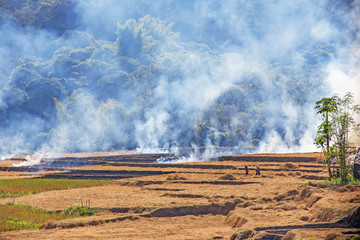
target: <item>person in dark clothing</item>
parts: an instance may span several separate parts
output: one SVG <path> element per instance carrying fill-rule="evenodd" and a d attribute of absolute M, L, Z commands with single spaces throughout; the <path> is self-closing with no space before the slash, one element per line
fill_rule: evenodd
<path fill-rule="evenodd" d="M 256 175 L 259 175 L 260 177 L 260 167 L 258 166 L 256 166 Z"/>
<path fill-rule="evenodd" d="M 247 176 L 249 172 L 249 171 L 248 167 L 249 166 L 245 165 L 245 170 Z"/>

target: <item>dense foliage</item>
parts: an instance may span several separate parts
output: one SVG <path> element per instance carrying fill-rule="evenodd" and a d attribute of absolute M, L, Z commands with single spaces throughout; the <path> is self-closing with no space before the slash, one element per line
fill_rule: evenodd
<path fill-rule="evenodd" d="M 315 144 L 323 150 L 327 164 L 330 180 L 337 177 L 341 177 L 341 180 L 345 182 L 351 174 L 351 163 L 348 158 L 353 148 L 349 135 L 350 132 L 357 134 L 360 130 L 360 123 L 356 122 L 354 118 L 356 114 L 360 114 L 360 105 L 354 103 L 353 96 L 351 93 L 347 93 L 343 98 L 336 96 L 329 98 L 324 98 L 316 102 L 315 108 L 319 111 L 316 113 L 320 114 L 323 121 L 319 126 L 317 131 L 317 135 L 315 139 Z M 339 176 L 333 176 L 331 170 L 331 164 L 339 163 Z"/>
<path fill-rule="evenodd" d="M 0 19 L 1 22 L 6 22 L 10 18 L 18 24 L 23 27 L 27 27 L 42 28 L 50 29 L 60 34 L 67 30 L 74 28 L 76 24 L 76 16 L 73 10 L 75 6 L 75 2 L 67 0 L 57 1 L 59 0 L 13 0 L 9 1 L 5 0 L 1 0 L 0 3 L 1 12 Z"/>
<path fill-rule="evenodd" d="M 121 12 L 129 11 L 127 20 L 117 19 L 105 22 L 102 18 L 89 20 L 79 9 L 90 3 L 83 1 L 34 0 L 20 1 L 1 0 L 0 5 L 1 24 L 0 33 L 8 38 L 1 41 L 0 80 L 0 154 L 6 154 L 40 150 L 51 151 L 90 151 L 155 147 L 196 146 L 257 146 L 268 139 L 277 138 L 287 146 L 300 146 L 314 115 L 311 105 L 317 97 L 327 91 L 323 68 L 337 56 L 339 44 L 346 44 L 347 32 L 334 38 L 309 38 L 302 35 L 288 46 L 283 46 L 280 51 L 275 51 L 268 39 L 274 37 L 267 27 L 280 27 L 284 25 L 260 8 L 264 1 L 243 2 L 237 10 L 245 22 L 247 40 L 237 28 L 229 29 L 210 19 L 204 23 L 175 19 L 173 7 L 193 14 L 203 3 L 196 1 L 164 1 L 162 6 L 157 5 L 146 12 L 124 2 L 112 3 Z M 305 12 L 298 3 L 292 8 L 279 11 L 279 18 L 289 11 L 296 17 L 289 19 L 295 22 Z M 334 12 L 327 20 L 339 25 L 337 29 L 344 27 L 345 21 Z M 350 10 L 350 5 L 328 2 L 329 6 L 338 6 L 338 14 Z M 266 49 L 259 57 L 252 45 L 256 43 Z M 207 11 L 215 13 L 216 6 L 209 5 Z M 144 1 L 136 1 L 147 6 Z M 109 9 L 108 16 L 113 16 Z"/>

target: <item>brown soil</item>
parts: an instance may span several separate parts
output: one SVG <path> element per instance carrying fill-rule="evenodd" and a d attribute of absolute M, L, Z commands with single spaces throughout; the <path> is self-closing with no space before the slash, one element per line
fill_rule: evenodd
<path fill-rule="evenodd" d="M 328 176 L 319 153 L 285 154 L 270 154 L 238 156 L 225 156 L 219 161 L 198 163 L 160 164 L 153 163 L 159 155 L 141 155 L 129 152 L 113 154 L 102 153 L 70 155 L 51 157 L 53 165 L 49 164 L 50 158 L 42 161 L 41 166 L 19 169 L 11 168 L 12 160 L 19 164 L 19 159 L 4 161 L 0 161 L 0 178 L 35 177 L 56 177 L 101 179 L 109 177 L 116 180 L 108 186 L 45 192 L 38 194 L 16 198 L 15 203 L 22 203 L 46 209 L 60 210 L 89 201 L 93 207 L 99 208 L 101 214 L 91 217 L 51 222 L 44 224 L 41 229 L 0 233 L 0 239 L 183 239 L 239 239 L 247 235 L 249 239 L 292 239 L 312 237 L 316 239 L 324 239 L 330 234 L 337 235 L 339 239 L 352 238 L 360 229 L 355 223 L 359 217 L 360 187 L 343 187 L 323 188 L 317 184 Z M 261 166 L 261 176 L 255 176 L 255 165 Z M 0 199 L 0 204 L 14 201 L 13 199 Z M 249 166 L 249 175 L 245 175 L 244 164 Z"/>

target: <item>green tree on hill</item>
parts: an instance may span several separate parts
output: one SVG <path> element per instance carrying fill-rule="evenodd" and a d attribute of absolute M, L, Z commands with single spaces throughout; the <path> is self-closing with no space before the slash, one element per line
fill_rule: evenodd
<path fill-rule="evenodd" d="M 317 146 L 322 148 L 324 153 L 327 165 L 330 180 L 332 178 L 331 167 L 331 163 L 330 159 L 334 156 L 334 149 L 331 145 L 332 136 L 334 135 L 333 124 L 331 117 L 333 113 L 337 111 L 337 97 L 335 96 L 330 98 L 324 98 L 316 102 L 315 108 L 318 114 L 322 114 L 321 115 L 323 121 L 318 127 L 317 134 L 315 139 L 315 143 Z"/>
<path fill-rule="evenodd" d="M 360 113 L 360 105 L 354 104 L 353 97 L 351 93 L 347 93 L 343 99 L 338 99 L 338 109 L 335 113 L 334 120 L 334 145 L 336 149 L 337 157 L 340 167 L 340 176 L 342 181 L 346 181 L 346 179 L 349 173 L 349 169 L 347 166 L 347 162 L 346 160 L 349 154 L 349 149 L 351 148 L 351 144 L 349 138 L 349 132 L 352 130 L 356 132 L 359 132 L 360 123 L 359 125 L 354 119 L 354 114 Z"/>
<path fill-rule="evenodd" d="M 354 119 L 354 115 L 360 113 L 360 105 L 354 104 L 352 93 L 348 93 L 342 98 L 335 96 L 328 98 L 324 98 L 316 102 L 315 110 L 319 110 L 316 112 L 321 115 L 323 122 L 318 127 L 317 134 L 315 140 L 315 144 L 323 150 L 326 160 L 330 179 L 333 177 L 331 173 L 331 162 L 337 160 L 339 164 L 341 181 L 347 181 L 347 178 L 350 172 L 347 160 L 351 146 L 351 143 L 349 137 L 349 133 L 352 129 L 356 134 L 360 129 L 360 125 Z"/>

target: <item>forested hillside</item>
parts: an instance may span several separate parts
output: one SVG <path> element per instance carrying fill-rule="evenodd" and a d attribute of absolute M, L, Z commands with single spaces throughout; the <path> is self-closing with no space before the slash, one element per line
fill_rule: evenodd
<path fill-rule="evenodd" d="M 329 66 L 336 64 L 345 65 L 352 69 L 354 64 L 354 47 L 358 46 L 357 25 L 351 20 L 355 17 L 356 3 L 349 1 L 183 1 L 177 0 L 147 1 L 25 0 L 0 0 L 0 155 L 16 154 L 39 151 L 56 152 L 94 151 L 120 149 L 202 146 L 259 146 L 265 151 L 272 151 L 276 147 L 300 149 L 311 145 L 317 122 L 313 109 L 314 102 L 332 91 L 328 82 Z"/>

